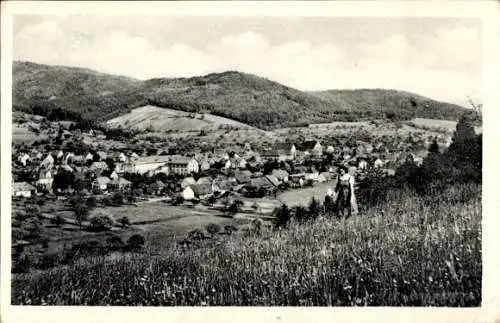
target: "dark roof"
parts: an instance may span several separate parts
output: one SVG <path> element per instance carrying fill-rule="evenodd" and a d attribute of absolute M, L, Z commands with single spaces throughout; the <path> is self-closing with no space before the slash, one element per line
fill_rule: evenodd
<path fill-rule="evenodd" d="M 271 175 L 267 175 L 265 176 L 272 185 L 277 187 L 278 186 L 280 185 L 280 181 L 275 177 L 277 176 Z"/>
<path fill-rule="evenodd" d="M 250 171 L 237 171 L 239 172 L 235 172 L 234 176 L 237 182 L 240 183 L 240 184 L 249 182 L 251 178 L 251 174 L 252 175 Z"/>
<path fill-rule="evenodd" d="M 288 172 L 284 170 L 278 169 L 276 169 L 272 171 L 272 175 L 276 177 L 277 179 L 282 180 L 289 176 Z"/>
<path fill-rule="evenodd" d="M 198 196 L 210 194 L 212 193 L 212 185 L 210 184 L 196 184 L 191 186 L 191 189 L 192 187 L 194 194 Z"/>
<path fill-rule="evenodd" d="M 298 145 L 297 149 L 302 150 L 312 150 L 316 144 L 318 142 L 315 140 L 308 140 L 303 142 Z"/>
<path fill-rule="evenodd" d="M 264 176 L 262 177 L 260 177 L 251 179 L 249 185 L 253 187 L 260 187 L 269 188 L 273 187 L 273 185 L 269 180 L 269 179 Z"/>

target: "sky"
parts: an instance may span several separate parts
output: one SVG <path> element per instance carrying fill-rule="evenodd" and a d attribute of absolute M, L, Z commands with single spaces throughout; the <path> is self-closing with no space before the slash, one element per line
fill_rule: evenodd
<path fill-rule="evenodd" d="M 388 88 L 408 91 L 439 100 L 466 105 L 468 96 L 481 102 L 481 20 L 471 18 L 403 18 L 353 17 L 270 17 L 206 16 L 202 17 L 160 16 L 115 16 L 105 15 L 65 16 L 19 15 L 14 18 L 13 59 L 47 64 L 85 67 L 108 73 L 144 79 L 156 77 L 187 77 L 231 70 L 255 74 L 301 90 L 349 89 L 358 88 Z"/>

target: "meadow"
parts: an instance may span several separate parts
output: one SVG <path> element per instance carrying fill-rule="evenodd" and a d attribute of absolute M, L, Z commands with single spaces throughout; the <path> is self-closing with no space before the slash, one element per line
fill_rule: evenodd
<path fill-rule="evenodd" d="M 443 191 L 433 192 L 423 196 L 409 190 L 393 190 L 388 197 L 389 203 L 367 208 L 359 215 L 344 219 L 339 219 L 325 215 L 305 223 L 290 222 L 288 228 L 225 236 L 197 246 L 166 245 L 162 250 L 153 252 L 147 245 L 143 252 L 124 255 L 120 257 L 90 257 L 63 268 L 56 268 L 43 272 L 12 275 L 12 303 L 39 305 L 143 305 L 147 306 L 204 305 L 329 306 L 479 306 L 481 302 L 481 186 L 473 184 L 456 184 Z"/>

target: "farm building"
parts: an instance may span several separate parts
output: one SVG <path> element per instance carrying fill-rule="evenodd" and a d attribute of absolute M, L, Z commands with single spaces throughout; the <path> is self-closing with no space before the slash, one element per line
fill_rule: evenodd
<path fill-rule="evenodd" d="M 216 178 L 212 183 L 212 191 L 215 192 L 224 192 L 229 191 L 231 190 L 233 185 L 231 183 L 229 180 L 222 178 Z"/>
<path fill-rule="evenodd" d="M 211 179 L 213 178 L 207 177 L 200 177 L 196 182 L 197 185 L 202 184 L 211 184 L 213 180 Z"/>
<path fill-rule="evenodd" d="M 236 178 L 237 183 L 242 184 L 248 183 L 250 180 L 252 176 L 252 174 L 250 171 L 246 170 L 242 171 L 236 171 L 234 174 L 235 180 Z"/>
<path fill-rule="evenodd" d="M 268 180 L 274 187 L 278 187 L 281 183 L 281 182 L 276 176 L 272 175 L 267 175 L 265 176 Z"/>
<path fill-rule="evenodd" d="M 14 182 L 12 188 L 12 195 L 15 196 L 30 197 L 35 194 L 36 194 L 36 188 L 28 183 L 24 182 Z"/>
<path fill-rule="evenodd" d="M 108 188 L 112 190 L 123 190 L 131 187 L 131 182 L 121 177 L 117 178 L 119 179 L 114 179 L 109 182 L 108 184 Z"/>
<path fill-rule="evenodd" d="M 287 171 L 279 169 L 274 169 L 276 170 L 273 170 L 271 175 L 272 175 L 277 178 L 280 182 L 287 182 L 289 178 L 289 175 Z"/>
<path fill-rule="evenodd" d="M 161 181 L 157 180 L 157 181 L 149 185 L 149 187 L 154 194 L 159 195 L 162 193 L 165 187 L 165 184 Z"/>
<path fill-rule="evenodd" d="M 162 166 L 166 166 L 168 161 L 169 161 L 169 156 L 150 156 L 146 157 L 143 157 L 136 160 L 133 164 L 134 170 L 135 172 L 143 174 L 152 171 L 158 171 Z"/>
<path fill-rule="evenodd" d="M 196 197 L 200 199 L 204 199 L 211 195 L 212 193 L 212 185 L 210 184 L 196 184 L 191 186 L 195 196 Z"/>
<path fill-rule="evenodd" d="M 89 168 L 90 170 L 94 172 L 103 171 L 108 169 L 108 165 L 104 161 L 100 161 L 98 162 L 93 162 Z"/>
<path fill-rule="evenodd" d="M 196 159 L 178 155 L 165 155 L 163 156 L 155 156 L 143 157 L 138 159 L 134 163 L 134 171 L 139 173 L 156 172 L 161 172 L 169 174 L 187 175 L 191 173 L 199 173 L 199 164 Z"/>
<path fill-rule="evenodd" d="M 307 140 L 300 144 L 298 149 L 303 152 L 307 152 L 316 156 L 321 156 L 323 153 L 323 148 L 320 142 L 315 140 Z"/>
<path fill-rule="evenodd" d="M 272 189 L 274 185 L 273 184 L 267 177 L 263 176 L 264 177 L 252 178 L 250 181 L 247 186 L 258 188 Z"/>

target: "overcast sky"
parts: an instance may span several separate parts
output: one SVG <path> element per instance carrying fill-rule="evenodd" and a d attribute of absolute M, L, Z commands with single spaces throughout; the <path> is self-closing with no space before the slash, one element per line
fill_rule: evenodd
<path fill-rule="evenodd" d="M 391 88 L 409 91 L 440 100 L 464 104 L 467 95 L 480 101 L 481 81 L 481 35 L 480 20 L 473 19 L 415 18 L 357 18 L 327 17 L 323 18 L 273 17 L 214 17 L 104 16 L 17 16 L 14 20 L 14 38 L 13 59 L 41 63 L 85 67 L 105 72 L 145 79 L 155 77 L 185 77 L 229 70 L 236 70 L 259 75 L 302 90 L 312 90 L 358 88 Z"/>

